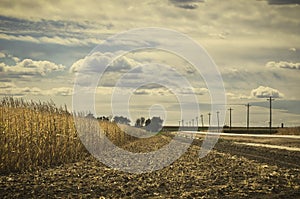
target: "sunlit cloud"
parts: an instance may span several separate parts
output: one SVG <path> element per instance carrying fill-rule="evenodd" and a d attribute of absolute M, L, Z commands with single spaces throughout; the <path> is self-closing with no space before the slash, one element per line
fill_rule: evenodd
<path fill-rule="evenodd" d="M 0 63 L 0 71 L 2 75 L 8 78 L 11 77 L 15 78 L 25 76 L 36 76 L 34 75 L 44 76 L 49 73 L 56 71 L 63 71 L 65 68 L 65 66 L 48 61 L 37 61 L 30 59 L 25 59 L 21 61 L 14 64 L 16 65 L 6 65 L 4 62 Z M 18 61 L 18 58 L 14 60 Z"/>
<path fill-rule="evenodd" d="M 266 98 L 271 97 L 276 98 L 280 98 L 284 97 L 284 94 L 280 92 L 276 89 L 268 87 L 263 86 L 259 86 L 258 88 L 252 90 L 251 92 L 251 96 L 258 98 Z"/>
<path fill-rule="evenodd" d="M 276 68 L 291 69 L 299 70 L 300 68 L 300 63 L 295 63 L 283 61 L 278 62 L 270 61 L 272 62 L 268 62 L 266 65 L 267 67 L 274 68 L 274 67 Z"/>

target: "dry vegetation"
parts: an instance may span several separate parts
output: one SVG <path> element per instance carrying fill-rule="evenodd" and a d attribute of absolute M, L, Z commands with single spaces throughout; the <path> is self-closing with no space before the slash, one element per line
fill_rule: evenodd
<path fill-rule="evenodd" d="M 56 107 L 53 102 L 44 103 L 31 101 L 27 102 L 21 99 L 10 98 L 6 97 L 0 101 L 0 155 L 1 159 L 0 164 L 0 173 L 6 173 L 33 170 L 40 168 L 45 168 L 70 162 L 74 162 L 84 159 L 88 154 L 85 148 L 78 137 L 74 123 L 74 118 L 72 114 L 67 111 L 66 107 Z M 119 129 L 117 125 L 106 121 L 99 121 L 104 132 L 110 140 L 117 145 L 121 145 L 132 138 L 126 135 Z M 82 121 L 88 119 L 77 116 Z M 85 126 L 88 122 L 80 122 Z"/>
<path fill-rule="evenodd" d="M 0 153 L 1 157 L 0 166 L 0 173 L 6 173 L 24 171 L 36 170 L 40 168 L 47 168 L 58 165 L 82 160 L 89 155 L 82 143 L 81 140 L 94 143 L 99 141 L 89 133 L 95 129 L 92 124 L 96 124 L 80 114 L 75 117 L 80 129 L 84 129 L 85 133 L 81 134 L 79 139 L 75 126 L 73 115 L 68 111 L 66 107 L 56 107 L 53 102 L 42 103 L 42 102 L 25 101 L 22 99 L 15 99 L 11 97 L 5 97 L 0 102 Z M 122 131 L 117 124 L 106 121 L 97 121 L 96 125 L 100 124 L 102 132 L 116 145 L 122 147 L 126 144 L 136 139 Z M 279 129 L 278 134 L 287 134 L 300 135 L 300 127 L 288 128 Z M 140 130 L 135 133 L 140 135 Z M 131 132 L 137 129 L 130 129 Z"/>
<path fill-rule="evenodd" d="M 300 135 L 300 127 L 289 127 L 285 128 L 282 128 L 278 129 L 278 130 L 277 134 L 286 135 Z"/>

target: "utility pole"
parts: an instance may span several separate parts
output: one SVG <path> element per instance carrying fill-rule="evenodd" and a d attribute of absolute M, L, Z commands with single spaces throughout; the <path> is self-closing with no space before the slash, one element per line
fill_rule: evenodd
<path fill-rule="evenodd" d="M 231 132 L 232 122 L 232 117 L 231 113 L 233 109 L 231 107 L 227 110 L 229 110 L 229 115 L 230 125 L 229 128 L 230 126 L 230 130 Z"/>
<path fill-rule="evenodd" d="M 198 121 L 198 116 L 196 116 L 196 120 L 197 130 L 198 131 L 199 124 Z"/>
<path fill-rule="evenodd" d="M 219 111 L 217 111 L 217 119 L 218 129 L 218 133 L 219 131 Z"/>
<path fill-rule="evenodd" d="M 204 126 L 203 117 L 202 113 L 200 116 L 201 117 L 202 129 Z"/>
<path fill-rule="evenodd" d="M 272 132 L 272 101 L 275 99 L 271 97 L 273 96 L 270 96 L 269 99 L 267 99 L 270 103 L 270 119 L 269 123 L 270 135 Z"/>
<path fill-rule="evenodd" d="M 247 108 L 247 129 L 249 132 L 249 109 L 251 105 L 248 103 L 249 104 L 245 105 Z"/>
<path fill-rule="evenodd" d="M 208 113 L 209 119 L 208 117 L 209 121 L 208 119 L 209 126 L 210 128 L 210 125 L 211 113 Z"/>
<path fill-rule="evenodd" d="M 182 118 L 182 126 L 184 126 L 184 120 Z"/>

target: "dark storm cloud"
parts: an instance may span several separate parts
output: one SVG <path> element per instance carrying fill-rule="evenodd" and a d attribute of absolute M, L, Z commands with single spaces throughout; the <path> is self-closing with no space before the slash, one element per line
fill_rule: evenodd
<path fill-rule="evenodd" d="M 271 5 L 278 5 L 293 4 L 300 4 L 300 0 L 268 0 L 268 3 Z"/>

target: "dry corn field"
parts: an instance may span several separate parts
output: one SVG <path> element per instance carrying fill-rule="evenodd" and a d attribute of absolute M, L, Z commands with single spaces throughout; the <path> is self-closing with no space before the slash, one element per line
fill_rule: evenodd
<path fill-rule="evenodd" d="M 1 132 L 0 141 L 0 152 L 1 156 L 0 167 L 0 173 L 5 173 L 35 170 L 41 168 L 46 168 L 67 163 L 81 160 L 88 156 L 88 153 L 78 137 L 74 123 L 73 115 L 67 111 L 66 107 L 56 107 L 53 102 L 43 103 L 5 97 L 0 101 L 0 128 Z M 119 129 L 117 125 L 106 121 L 98 121 L 105 134 L 111 141 L 119 146 L 132 138 L 126 135 Z M 76 117 L 83 128 L 89 129 L 92 126 L 85 126 L 89 123 L 85 117 Z"/>

